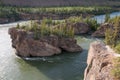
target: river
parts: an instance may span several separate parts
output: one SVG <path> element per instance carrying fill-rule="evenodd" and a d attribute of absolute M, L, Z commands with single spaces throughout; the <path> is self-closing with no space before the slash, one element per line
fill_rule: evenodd
<path fill-rule="evenodd" d="M 8 34 L 8 30 L 11 26 L 12 27 L 16 26 L 17 23 L 26 23 L 23 21 L 19 22 L 18 22 L 6 24 L 1 24 L 0 27 L 0 80 L 83 80 L 84 68 L 85 70 L 86 64 L 87 56 L 90 43 L 96 40 L 95 38 L 91 38 L 90 36 L 76 36 L 76 38 L 78 42 L 79 45 L 83 48 L 83 52 L 81 53 L 65 53 L 58 55 L 50 57 L 48 57 L 34 58 L 31 59 L 27 58 L 27 60 L 24 60 L 20 58 L 15 55 L 15 51 L 11 46 L 11 40 L 9 35 Z M 104 15 L 98 15 L 100 16 L 95 16 L 99 23 L 104 20 Z M 114 12 L 116 13 L 111 13 L 111 17 L 115 16 L 116 15 L 120 15 L 120 12 Z"/>

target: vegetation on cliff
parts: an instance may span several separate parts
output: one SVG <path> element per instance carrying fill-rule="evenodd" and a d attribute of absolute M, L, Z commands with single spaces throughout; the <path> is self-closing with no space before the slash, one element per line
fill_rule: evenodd
<path fill-rule="evenodd" d="M 25 29 L 23 30 L 34 32 L 34 37 L 35 39 L 39 39 L 41 37 L 46 36 L 55 35 L 59 37 L 69 37 L 73 38 L 74 36 L 74 29 L 72 27 L 68 28 L 67 28 L 66 24 L 62 25 L 59 25 L 63 27 L 58 28 L 54 28 L 53 26 L 49 25 L 46 23 L 46 19 L 43 19 L 41 23 L 42 24 L 39 24 L 35 22 L 30 21 L 32 22 L 31 23 L 27 25 L 22 25 L 21 27 L 18 23 L 17 28 L 18 29 Z"/>
<path fill-rule="evenodd" d="M 120 53 L 120 47 L 119 49 L 120 45 L 119 46 L 120 42 L 120 35 L 119 37 L 120 31 L 120 16 L 116 16 L 115 18 L 112 18 L 107 21 L 108 23 L 112 23 L 114 27 L 112 28 L 107 29 L 105 35 L 105 42 L 106 44 L 111 46 L 113 48 L 119 53 Z"/>
<path fill-rule="evenodd" d="M 73 23 L 82 22 L 88 24 L 91 30 L 96 31 L 97 29 L 100 25 L 99 22 L 98 24 L 96 19 L 93 19 L 89 17 L 84 18 L 81 16 L 77 17 L 71 17 L 67 19 L 66 18 L 66 22 Z"/>
<path fill-rule="evenodd" d="M 117 58 L 113 60 L 114 64 L 114 68 L 111 70 L 111 74 L 114 76 L 114 80 L 120 80 L 120 58 Z"/>
<path fill-rule="evenodd" d="M 110 18 L 105 22 L 112 23 L 114 27 L 112 28 L 107 29 L 105 35 L 105 43 L 110 46 L 112 47 L 110 48 L 112 48 L 118 53 L 120 53 L 120 35 L 119 37 L 120 33 L 120 16 L 116 16 L 115 18 Z M 115 58 L 113 61 L 114 64 L 112 65 L 114 66 L 112 70 L 111 71 L 112 76 L 114 76 L 114 80 L 120 80 L 120 58 Z"/>
<path fill-rule="evenodd" d="M 84 27 L 82 26 L 86 27 L 85 26 L 91 30 L 94 31 L 98 29 L 96 28 L 98 28 L 100 24 L 96 22 L 98 21 L 95 19 L 89 18 L 91 17 L 84 18 L 81 16 L 77 17 L 71 17 L 67 19 L 63 20 L 52 20 L 51 18 L 49 19 L 44 18 L 43 20 L 37 22 L 33 21 L 32 20 L 29 24 L 20 26 L 18 23 L 17 28 L 19 29 L 23 29 L 27 31 L 31 31 L 35 32 L 35 37 L 36 39 L 41 36 L 41 37 L 44 36 L 56 35 L 60 37 L 74 37 L 74 34 L 77 33 L 78 31 L 78 28 L 76 27 L 81 27 L 79 26 Z M 77 31 L 76 33 L 76 28 L 77 30 Z M 79 30 L 80 32 L 81 30 L 81 29 Z"/>
<path fill-rule="evenodd" d="M 6 18 L 11 19 L 11 18 L 16 20 L 20 20 L 21 19 L 22 21 L 22 17 L 20 16 L 28 16 L 29 13 L 29 18 L 34 19 L 36 18 L 31 16 L 34 16 L 31 14 L 37 15 L 38 18 L 43 16 L 46 17 L 58 16 L 60 18 L 65 18 L 71 16 L 80 16 L 81 14 L 86 15 L 90 14 L 94 15 L 99 14 L 108 13 L 114 11 L 112 8 L 108 7 L 95 7 L 97 6 L 91 7 L 39 7 L 35 8 L 29 7 L 23 7 L 7 6 L 0 6 L 0 18 Z"/>

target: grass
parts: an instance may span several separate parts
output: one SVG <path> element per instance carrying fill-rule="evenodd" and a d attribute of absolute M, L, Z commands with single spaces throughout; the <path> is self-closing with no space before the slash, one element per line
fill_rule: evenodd
<path fill-rule="evenodd" d="M 35 39 L 39 39 L 39 37 L 54 35 L 56 35 L 60 37 L 72 37 L 73 39 L 74 35 L 75 31 L 74 33 L 74 27 L 72 27 L 72 24 L 81 23 L 79 22 L 88 24 L 92 31 L 93 29 L 93 31 L 98 30 L 96 29 L 100 26 L 99 25 L 96 20 L 89 17 L 85 18 L 84 18 L 81 16 L 78 17 L 71 17 L 67 19 L 63 20 L 58 20 L 46 19 L 46 18 L 40 21 L 40 24 L 36 23 L 37 22 L 32 22 L 27 25 L 21 26 L 18 24 L 17 27 L 19 29 L 25 29 L 27 31 L 33 31 L 35 35 L 34 34 L 35 38 Z"/>
<path fill-rule="evenodd" d="M 101 24 L 98 24 L 96 19 L 93 19 L 89 17 L 84 18 L 81 16 L 77 17 L 71 17 L 65 20 L 67 21 L 64 22 L 75 23 L 79 23 L 80 22 L 88 24 L 91 30 L 96 31 L 97 29 L 100 25 Z"/>
<path fill-rule="evenodd" d="M 19 23 L 16 28 L 19 29 L 25 29 L 23 30 L 34 32 L 34 39 L 36 39 L 36 40 L 40 38 L 41 37 L 55 35 L 59 37 L 74 38 L 74 29 L 71 27 L 67 28 L 67 25 L 66 24 L 62 25 L 60 25 L 60 28 L 53 28 L 53 26 L 52 25 L 48 25 L 46 22 L 46 19 L 43 19 L 40 25 L 38 23 L 31 21 L 32 22 L 27 25 L 20 26 Z"/>
<path fill-rule="evenodd" d="M 111 73 L 114 78 L 114 80 L 120 80 L 120 58 L 117 58 L 113 60 L 114 64 L 114 66 L 112 70 L 111 69 Z"/>
<path fill-rule="evenodd" d="M 106 21 L 114 26 L 112 27 L 114 28 L 110 28 L 106 30 L 105 37 L 105 42 L 106 44 L 111 46 L 113 48 L 116 50 L 120 50 L 118 49 L 120 42 L 120 35 L 119 37 L 120 29 L 120 16 L 117 16 L 113 18 L 110 18 Z M 115 48 L 116 48 L 117 49 L 115 49 Z"/>
<path fill-rule="evenodd" d="M 105 43 L 115 50 L 117 53 L 120 53 L 120 35 L 119 37 L 120 31 L 120 16 L 117 16 L 113 18 L 110 18 L 109 15 L 106 15 L 106 19 L 105 17 L 106 21 L 104 21 L 113 25 L 113 28 L 110 28 L 106 30 L 105 37 Z M 114 65 L 113 63 L 114 66 L 112 70 L 111 69 L 111 73 L 114 78 L 114 80 L 120 80 L 120 58 L 115 58 L 113 61 Z"/>
<path fill-rule="evenodd" d="M 120 54 L 120 43 L 115 46 L 115 51 Z"/>
<path fill-rule="evenodd" d="M 114 11 L 112 8 L 108 7 L 95 7 L 97 6 L 89 7 L 78 7 L 80 6 L 74 7 L 43 7 L 45 8 L 41 7 L 35 7 L 37 8 L 28 7 L 21 7 L 7 6 L 0 6 L 0 18 L 13 18 L 18 19 L 22 18 L 19 16 L 24 13 L 29 14 L 34 14 L 38 15 L 36 14 L 43 15 L 56 15 L 60 17 L 71 16 L 80 16 L 82 14 L 92 14 L 96 15 L 99 14 L 108 13 Z"/>

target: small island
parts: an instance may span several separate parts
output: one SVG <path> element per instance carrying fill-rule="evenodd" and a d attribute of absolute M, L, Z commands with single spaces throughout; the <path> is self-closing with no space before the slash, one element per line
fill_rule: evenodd
<path fill-rule="evenodd" d="M 50 25 L 46 25 L 46 21 L 44 20 L 43 19 L 39 25 L 37 22 L 32 22 L 27 25 L 20 26 L 19 24 L 15 27 L 9 29 L 9 34 L 11 35 L 12 41 L 12 48 L 13 46 L 16 50 L 16 54 L 21 57 L 34 57 L 47 56 L 51 56 L 53 55 L 62 53 L 63 51 L 70 52 L 81 52 L 82 50 L 82 49 L 78 44 L 77 46 L 77 42 L 75 38 L 74 37 L 74 29 L 71 27 L 67 28 L 66 25 L 62 25 L 62 27 L 51 27 Z"/>

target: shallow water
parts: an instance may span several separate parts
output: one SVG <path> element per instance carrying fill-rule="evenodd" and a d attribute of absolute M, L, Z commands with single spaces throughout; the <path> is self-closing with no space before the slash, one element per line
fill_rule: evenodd
<path fill-rule="evenodd" d="M 105 15 L 99 15 L 94 17 L 97 21 L 99 23 L 103 23 L 105 19 Z M 111 19 L 112 18 L 118 16 L 120 16 L 120 12 L 114 12 L 110 14 Z"/>
<path fill-rule="evenodd" d="M 81 53 L 65 53 L 58 55 L 50 57 L 48 57 L 34 58 L 31 59 L 27 58 L 27 60 L 24 60 L 20 58 L 15 55 L 15 51 L 11 46 L 11 40 L 9 35 L 8 34 L 8 28 L 15 26 L 18 23 L 11 23 L 9 24 L 4 24 L 0 25 L 0 80 L 83 80 L 83 76 L 85 67 L 86 67 L 86 63 L 87 55 L 90 43 L 96 40 L 95 38 L 92 38 L 88 36 L 76 36 L 76 38 L 78 42 L 79 45 L 83 48 L 83 52 Z M 23 23 L 25 22 L 21 22 L 19 23 Z"/>
<path fill-rule="evenodd" d="M 76 36 L 77 41 L 78 39 L 78 44 L 83 47 L 84 51 L 81 53 L 63 53 L 63 54 L 50 57 L 43 57 L 35 59 L 30 59 L 27 61 L 24 60 L 19 58 L 15 55 L 15 51 L 11 46 L 11 41 L 10 37 L 7 32 L 8 28 L 9 27 L 0 27 L 0 46 L 0 80 L 78 80 L 82 79 L 83 75 L 84 69 L 86 66 L 86 62 L 87 52 L 89 44 L 89 43 L 93 41 L 93 39 L 86 37 L 84 37 Z"/>

